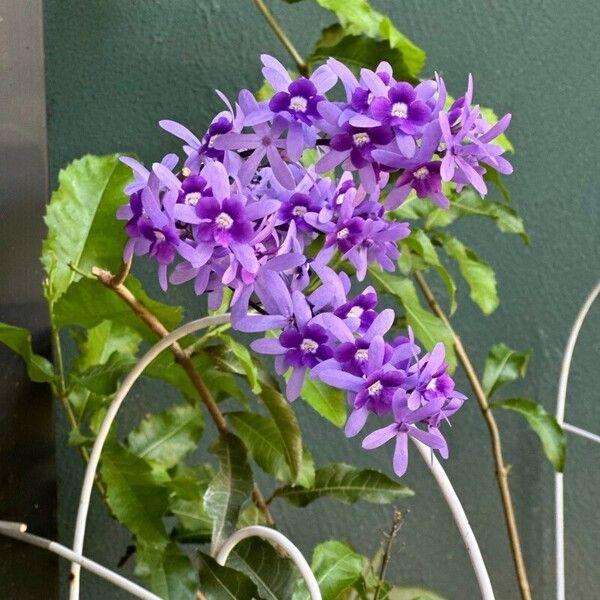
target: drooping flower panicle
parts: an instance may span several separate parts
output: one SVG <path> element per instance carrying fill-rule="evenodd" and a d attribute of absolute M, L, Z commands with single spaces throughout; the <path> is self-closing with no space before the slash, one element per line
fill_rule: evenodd
<path fill-rule="evenodd" d="M 270 332 L 250 345 L 257 352 L 274 356 L 276 372 L 287 375 L 286 395 L 291 402 L 300 395 L 307 374 L 346 392 L 350 413 L 345 429 L 348 436 L 358 435 L 371 414 L 392 419 L 392 423 L 368 435 L 362 445 L 369 450 L 395 439 L 394 470 L 401 476 L 407 468 L 407 437 L 418 439 L 446 457 L 449 450 L 439 427 L 460 408 L 466 397 L 456 391 L 447 370 L 442 343 L 423 355 L 410 330 L 407 335 L 390 334 L 395 319 L 392 309 L 377 311 L 377 295 L 373 287 L 351 296 L 351 278 L 333 266 L 344 264 L 359 282 L 365 279 L 369 265 L 393 271 L 399 256 L 398 242 L 410 234 L 408 223 L 397 222 L 389 211 L 398 207 L 413 190 L 418 198 L 429 198 L 443 208 L 449 205 L 442 182 L 473 186 L 482 196 L 487 192 L 483 174 L 490 167 L 502 173 L 512 172 L 501 147 L 493 141 L 509 126 L 510 114 L 491 126 L 472 103 L 473 85 L 470 76 L 466 93 L 446 109 L 446 90 L 441 77 L 414 85 L 395 79 L 390 65 L 382 62 L 375 71 L 362 69 L 358 78 L 338 60 L 331 59 L 309 76 L 293 80 L 283 65 L 273 57 L 263 56 L 263 74 L 276 93 L 268 101 L 258 101 L 249 90 L 242 90 L 233 106 L 219 91 L 227 109 L 215 116 L 204 135 L 198 137 L 185 126 L 170 120 L 160 121 L 163 128 L 183 141 L 186 160 L 178 172 L 176 155 L 169 154 L 149 170 L 133 159 L 124 157 L 136 178 L 126 189 L 130 202 L 118 210 L 129 238 L 124 258 L 148 254 L 157 261 L 160 287 L 192 281 L 197 295 L 207 293 L 211 309 L 221 306 L 226 288 L 232 290 L 231 309 L 233 326 L 242 332 Z M 347 99 L 333 102 L 325 96 L 340 81 Z M 308 149 L 318 156 L 309 166 L 305 160 Z M 387 186 L 393 173 L 394 186 Z"/>

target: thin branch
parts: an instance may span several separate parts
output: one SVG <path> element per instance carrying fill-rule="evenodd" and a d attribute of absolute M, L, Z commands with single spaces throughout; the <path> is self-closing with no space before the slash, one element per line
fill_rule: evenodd
<path fill-rule="evenodd" d="M 391 527 L 389 533 L 384 534 L 385 538 L 383 555 L 379 571 L 377 585 L 374 592 L 373 600 L 378 600 L 378 599 L 385 576 L 388 564 L 391 557 L 391 551 L 394 540 L 399 531 L 403 521 L 402 513 L 396 509 L 394 509 Z"/>
<path fill-rule="evenodd" d="M 280 41 L 294 61 L 298 70 L 301 75 L 305 76 L 309 76 L 308 66 L 285 32 L 279 24 L 272 13 L 269 8 L 263 0 L 255 0 L 255 3 L 265 19 Z"/>
<path fill-rule="evenodd" d="M 424 296 L 432 310 L 446 326 L 452 335 L 455 351 L 471 385 L 489 431 L 499 490 L 515 568 L 522 600 L 531 600 L 530 586 L 524 561 L 508 479 L 509 466 L 505 464 L 503 456 L 500 436 L 498 426 L 485 393 L 469 357 L 459 337 L 453 329 L 447 316 L 421 273 L 415 271 L 414 276 Z"/>
<path fill-rule="evenodd" d="M 51 337 L 53 353 L 56 362 L 56 366 L 58 373 L 58 385 L 53 390 L 60 401 L 71 429 L 74 430 L 78 429 L 78 422 L 68 397 L 65 378 L 65 373 L 59 332 L 54 324 L 52 316 L 52 311 L 50 308 Z M 101 481 L 96 477 L 95 484 L 97 489 L 103 499 L 106 499 L 106 491 Z M 89 451 L 84 446 L 79 446 L 79 452 L 86 465 L 89 461 Z"/>
<path fill-rule="evenodd" d="M 108 271 L 94 267 L 91 272 L 100 282 L 119 296 L 148 327 L 160 337 L 165 337 L 170 333 L 154 313 L 149 310 L 143 303 L 139 301 L 127 287 Z M 198 392 L 201 399 L 207 409 L 220 433 L 228 432 L 226 420 L 217 403 L 200 375 L 196 370 L 190 358 L 178 343 L 174 343 L 169 347 L 176 360 L 179 363 Z M 253 494 L 256 505 L 264 514 L 268 524 L 272 526 L 274 521 L 263 495 L 255 483 Z"/>

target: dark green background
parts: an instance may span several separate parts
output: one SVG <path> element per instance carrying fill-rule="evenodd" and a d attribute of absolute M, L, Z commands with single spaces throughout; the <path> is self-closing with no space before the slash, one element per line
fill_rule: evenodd
<path fill-rule="evenodd" d="M 501 341 L 518 348 L 534 348 L 528 380 L 512 391 L 537 399 L 553 412 L 561 354 L 571 323 L 586 293 L 598 279 L 600 215 L 598 158 L 599 120 L 600 4 L 591 0 L 514 0 L 503 2 L 401 0 L 373 3 L 429 53 L 425 75 L 439 69 L 455 96 L 463 90 L 469 70 L 475 75 L 476 101 L 514 115 L 509 135 L 516 146 L 515 174 L 508 183 L 531 236 L 530 248 L 494 229 L 490 224 L 473 221 L 460 227 L 462 236 L 497 269 L 502 305 L 490 318 L 484 318 L 462 292 L 455 323 L 479 368 L 489 345 Z M 181 120 L 200 133 L 222 104 L 211 91 L 217 87 L 230 96 L 240 87 L 257 88 L 260 82 L 259 53 L 266 52 L 288 59 L 250 0 L 79 0 L 47 0 L 45 10 L 50 178 L 55 183 L 58 167 L 87 152 L 135 151 L 147 162 L 177 148 L 177 143 L 155 126 L 160 117 Z M 420 459 L 415 456 L 406 482 L 418 492 L 415 498 L 402 504 L 407 516 L 395 550 L 390 574 L 400 582 L 429 585 L 451 599 L 477 598 L 476 586 L 465 551 L 448 512 Z M 486 433 L 474 400 L 454 420 L 450 438 L 452 453 L 447 468 L 479 538 L 499 600 L 517 598 Z M 500 414 L 501 425 L 521 533 L 535 598 L 553 598 L 553 477 L 534 437 L 516 415 Z M 598 595 L 600 447 L 570 436 L 566 479 L 568 598 L 592 599 Z M 361 504 L 350 507 L 322 500 L 305 511 L 277 505 L 275 511 L 279 527 L 308 553 L 315 544 L 332 536 L 352 542 L 361 552 L 372 553 L 390 519 L 390 508 Z M 567 420 L 600 432 L 598 363 L 600 308 L 593 309 L 575 355 Z M 309 444 L 319 463 L 344 460 L 391 471 L 388 450 L 367 454 L 299 402 L 296 406 Z M 61 541 L 70 543 L 82 470 L 78 453 L 65 447 L 65 427 L 58 428 Z M 273 0 L 269 3 L 302 52 L 307 52 L 322 27 L 332 22 L 332 16 L 308 0 L 292 6 Z M 85 553 L 112 567 L 128 543 L 128 534 L 108 518 L 102 506 L 93 506 Z M 139 386 L 128 410 L 138 415 L 165 402 L 162 388 Z M 86 576 L 84 599 L 122 597 L 99 581 Z M 187 295 L 189 317 L 199 315 L 199 302 Z M 154 282 L 146 264 L 136 268 Z M 457 376 L 462 389 L 468 389 L 462 375 Z"/>

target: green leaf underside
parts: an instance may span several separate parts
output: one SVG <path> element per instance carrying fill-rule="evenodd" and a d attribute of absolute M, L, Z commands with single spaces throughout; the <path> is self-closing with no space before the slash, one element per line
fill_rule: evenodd
<path fill-rule="evenodd" d="M 543 449 L 546 456 L 557 472 L 562 472 L 564 468 L 566 448 L 565 441 L 565 434 L 553 415 L 550 415 L 540 404 L 528 399 L 520 398 L 513 398 L 508 400 L 498 401 L 491 403 L 492 408 L 500 408 L 510 410 L 516 412 L 525 418 L 530 426 L 538 436 L 542 444 Z"/>
<path fill-rule="evenodd" d="M 104 156 L 87 155 L 73 162 L 59 173 L 59 187 L 52 195 L 45 218 L 49 233 L 43 244 L 42 261 L 49 276 L 48 296 L 51 303 L 61 297 L 80 276 L 70 268 L 69 263 L 87 273 L 94 265 L 113 270 L 119 266 L 126 237 L 123 225 L 115 218 L 116 210 L 127 201 L 123 188 L 131 177 L 131 170 L 119 161 L 118 154 Z"/>
<path fill-rule="evenodd" d="M 96 281 L 88 279 L 82 279 L 70 286 L 68 290 L 54 306 L 53 314 L 55 325 L 59 328 L 67 326 L 76 326 L 86 329 L 90 329 L 109 319 L 118 327 L 127 327 L 136 332 L 146 341 L 155 342 L 156 336 L 139 318 L 125 302 L 112 291 Z M 151 299 L 145 292 L 140 282 L 133 276 L 129 274 L 126 285 L 135 297 L 154 313 L 167 329 L 172 330 L 180 323 L 183 316 L 183 311 L 181 307 L 171 306 Z"/>
<path fill-rule="evenodd" d="M 442 596 L 430 590 L 419 587 L 408 587 L 400 586 L 391 588 L 384 600 L 445 600 Z"/>
<path fill-rule="evenodd" d="M 79 352 L 73 369 L 80 373 L 93 366 L 105 364 L 111 355 L 117 351 L 125 355 L 136 355 L 142 338 L 131 328 L 106 319 L 90 329 L 86 330 L 85 335 L 77 338 Z"/>
<path fill-rule="evenodd" d="M 153 592 L 166 600 L 193 600 L 198 586 L 198 580 L 197 575 L 190 559 L 180 551 L 177 545 L 171 542 L 165 548 L 158 548 L 154 546 L 138 542 L 136 546 L 136 563 L 135 574 L 148 584 Z"/>
<path fill-rule="evenodd" d="M 357 553 L 347 544 L 331 540 L 318 545 L 313 552 L 311 567 L 319 584 L 323 600 L 334 600 L 343 592 L 349 588 L 360 578 L 363 568 L 363 557 Z M 293 600 L 308 600 L 309 596 L 305 587 L 301 586 L 299 590 L 294 594 Z"/>
<path fill-rule="evenodd" d="M 474 252 L 455 237 L 439 234 L 438 236 L 446 252 L 451 259 L 455 260 L 463 277 L 469 286 L 471 300 L 476 303 L 485 315 L 491 314 L 499 304 L 499 299 L 496 288 L 496 278 L 493 269 L 478 257 Z"/>
<path fill-rule="evenodd" d="M 109 395 L 115 392 L 121 378 L 132 368 L 135 363 L 135 357 L 129 354 L 124 354 L 118 351 L 114 351 L 104 363 L 91 366 L 84 371 L 79 373 L 73 373 L 71 380 L 77 385 L 87 390 L 96 394 Z"/>
<path fill-rule="evenodd" d="M 346 32 L 351 35 L 365 35 L 371 38 L 385 40 L 388 46 L 401 53 L 404 62 L 411 78 L 416 78 L 424 66 L 426 57 L 425 52 L 400 32 L 393 24 L 390 19 L 373 9 L 367 0 L 316 0 L 319 5 L 333 12 Z M 371 66 L 368 61 L 362 66 Z"/>
<path fill-rule="evenodd" d="M 385 61 L 391 64 L 398 79 L 416 83 L 417 79 L 413 76 L 405 62 L 402 52 L 390 46 L 389 41 L 374 39 L 366 35 L 349 35 L 347 31 L 339 25 L 333 25 L 323 30 L 321 36 L 308 59 L 309 63 L 323 63 L 330 57 L 334 57 L 353 69 L 357 72 L 363 67 L 375 69 L 380 62 Z"/>
<path fill-rule="evenodd" d="M 200 589 L 206 600 L 251 600 L 258 597 L 258 592 L 256 586 L 247 575 L 229 567 L 218 565 L 214 559 L 200 551 L 199 555 L 200 571 Z"/>
<path fill-rule="evenodd" d="M 438 274 L 444 283 L 447 289 L 450 305 L 450 314 L 454 313 L 456 309 L 456 284 L 450 274 L 440 261 L 437 251 L 431 240 L 423 230 L 412 226 L 410 236 L 401 243 L 409 247 L 410 253 L 402 249 L 400 260 L 400 265 L 403 260 L 409 259 L 407 275 L 413 270 L 424 270 L 415 267 L 412 263 L 411 256 L 411 252 L 415 254 L 424 261 L 425 268 L 432 267 Z"/>
<path fill-rule="evenodd" d="M 22 357 L 25 363 L 28 375 L 31 380 L 35 382 L 49 382 L 53 381 L 55 377 L 53 364 L 44 357 L 33 352 L 31 337 L 31 333 L 26 329 L 9 325 L 4 323 L 0 323 L 0 341 Z"/>
<path fill-rule="evenodd" d="M 528 364 L 531 357 L 531 351 L 517 351 L 500 342 L 489 350 L 485 363 L 482 384 L 485 394 L 490 398 L 503 385 L 514 381 L 525 376 Z"/>
<path fill-rule="evenodd" d="M 226 414 L 229 420 L 251 456 L 264 471 L 279 480 L 289 483 L 296 483 L 296 478 L 292 474 L 286 459 L 284 443 L 280 432 L 273 419 L 261 415 L 256 413 L 240 411 Z M 298 483 L 311 483 L 302 481 Z"/>
<path fill-rule="evenodd" d="M 424 345 L 427 350 L 431 351 L 438 342 L 442 342 L 445 347 L 447 362 L 452 373 L 456 367 L 456 358 L 453 345 L 453 337 L 449 330 L 439 318 L 421 305 L 414 285 L 411 281 L 404 277 L 379 270 L 371 267 L 369 272 L 372 279 L 378 289 L 399 299 L 405 309 L 408 324 L 413 328 L 416 336 Z"/>
<path fill-rule="evenodd" d="M 269 384 L 262 382 L 260 398 L 270 414 L 278 430 L 282 443 L 285 460 L 290 469 L 292 481 L 296 481 L 302 467 L 304 454 L 301 430 L 295 413 L 286 399 L 279 391 Z"/>
<path fill-rule="evenodd" d="M 276 491 L 276 497 L 281 498 L 298 507 L 303 507 L 322 497 L 330 497 L 348 504 L 354 503 L 360 500 L 377 504 L 385 504 L 390 503 L 399 498 L 413 495 L 412 490 L 400 483 L 391 479 L 382 473 L 372 470 L 362 470 L 343 463 L 337 463 L 324 466 L 316 470 L 314 485 L 310 488 L 305 488 L 298 486 L 286 486 Z"/>
<path fill-rule="evenodd" d="M 245 449 L 239 438 L 230 433 L 222 433 L 212 449 L 219 461 L 219 470 L 211 482 L 205 494 L 204 501 L 205 512 L 213 519 L 212 549 L 213 551 L 221 545 L 235 530 L 242 507 L 250 498 L 253 487 L 253 479 L 251 470 L 248 464 Z"/>
<path fill-rule="evenodd" d="M 504 204 L 481 198 L 472 188 L 465 188 L 461 193 L 451 198 L 451 204 L 449 209 L 443 209 L 437 208 L 430 212 L 426 220 L 425 229 L 448 226 L 461 216 L 472 216 L 488 218 L 495 222 L 500 232 L 518 235 L 524 243 L 528 243 L 528 239 L 522 219 L 513 208 Z"/>
<path fill-rule="evenodd" d="M 247 575 L 256 584 L 260 597 L 264 600 L 286 600 L 291 597 L 294 584 L 297 577 L 292 563 L 289 559 L 278 556 L 274 548 L 266 541 L 256 538 L 241 541 L 235 548 L 227 563 Z"/>
<path fill-rule="evenodd" d="M 187 400 L 193 403 L 197 402 L 199 398 L 198 392 L 179 363 L 175 361 L 174 356 L 168 352 L 163 352 L 145 369 L 144 376 L 161 380 L 173 386 L 181 392 Z M 217 369 L 208 354 L 199 354 L 192 357 L 192 362 L 196 370 L 201 373 L 205 383 L 217 401 L 222 400 L 227 397 L 231 397 L 239 399 L 245 399 L 238 383 L 231 374 Z"/>
<path fill-rule="evenodd" d="M 210 468 L 206 468 L 205 472 L 200 477 L 193 475 L 178 475 L 169 482 L 169 511 L 177 518 L 178 528 L 185 532 L 209 541 L 212 533 L 212 521 L 204 508 L 204 494 L 214 474 Z"/>
<path fill-rule="evenodd" d="M 113 443 L 104 448 L 101 463 L 101 474 L 107 490 L 107 502 L 117 519 L 124 525 L 140 540 L 158 547 L 165 547 L 168 541 L 162 518 L 167 509 L 168 495 L 165 484 L 168 477 L 155 470 L 144 460 L 136 456 L 120 445 Z"/>
<path fill-rule="evenodd" d="M 341 427 L 345 424 L 347 415 L 347 404 L 342 390 L 333 388 L 325 384 L 319 380 L 307 377 L 304 382 L 301 398 L 307 402 L 317 413 L 331 422 L 337 427 Z"/>
<path fill-rule="evenodd" d="M 238 342 L 231 337 L 226 335 L 220 335 L 219 337 L 232 352 L 239 362 L 244 372 L 253 393 L 257 394 L 262 390 L 259 382 L 258 367 L 256 363 L 256 360 L 251 354 L 247 347 Z"/>
<path fill-rule="evenodd" d="M 130 450 L 141 458 L 156 461 L 166 468 L 170 468 L 174 466 L 189 453 L 195 450 L 202 434 L 203 428 L 203 418 L 199 406 L 193 406 L 189 404 L 172 405 L 160 414 L 147 416 L 128 436 L 127 440 Z"/>

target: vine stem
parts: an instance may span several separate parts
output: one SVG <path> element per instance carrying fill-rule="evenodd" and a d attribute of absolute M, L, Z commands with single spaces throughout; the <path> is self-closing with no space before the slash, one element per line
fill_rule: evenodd
<path fill-rule="evenodd" d="M 414 277 L 431 309 L 440 319 L 451 333 L 456 354 L 466 374 L 472 388 L 489 431 L 496 474 L 512 555 L 522 600 L 531 600 L 531 593 L 526 568 L 524 561 L 508 479 L 509 468 L 504 461 L 499 429 L 485 393 L 469 357 L 459 337 L 451 326 L 449 319 L 440 305 L 424 277 L 420 272 L 415 272 Z"/>
<path fill-rule="evenodd" d="M 65 380 L 65 373 L 59 332 L 54 324 L 52 314 L 52 309 L 50 305 L 51 338 L 53 354 L 55 358 L 58 375 L 58 385 L 52 386 L 53 391 L 60 401 L 65 412 L 69 425 L 72 430 L 76 430 L 79 425 L 76 417 L 69 400 L 67 393 L 67 388 Z M 84 462 L 89 464 L 89 452 L 84 446 L 79 446 L 79 451 Z M 95 483 L 97 489 L 102 498 L 105 499 L 106 491 L 101 481 L 96 478 Z"/>
<path fill-rule="evenodd" d="M 301 75 L 305 76 L 309 76 L 308 66 L 285 32 L 279 24 L 264 0 L 255 0 L 256 5 L 271 28 L 294 61 L 298 70 Z"/>
<path fill-rule="evenodd" d="M 399 531 L 403 521 L 401 511 L 394 509 L 391 527 L 389 533 L 385 533 L 385 540 L 381 565 L 379 571 L 377 585 L 373 596 L 373 600 L 378 600 L 382 585 L 385 578 L 387 567 L 391 557 L 391 551 L 394 540 Z"/>
<path fill-rule="evenodd" d="M 141 302 L 135 296 L 124 284 L 125 278 L 129 270 L 126 263 L 115 277 L 106 270 L 96 267 L 92 268 L 92 273 L 97 279 L 101 283 L 118 295 L 147 326 L 162 339 L 171 333 L 158 318 Z M 219 432 L 224 433 L 229 432 L 226 419 L 201 376 L 196 370 L 190 357 L 184 349 L 175 341 L 170 347 L 175 359 L 179 363 L 194 386 L 212 418 Z M 254 502 L 264 515 L 269 526 L 274 526 L 274 520 L 264 496 L 256 484 L 253 491 Z"/>

